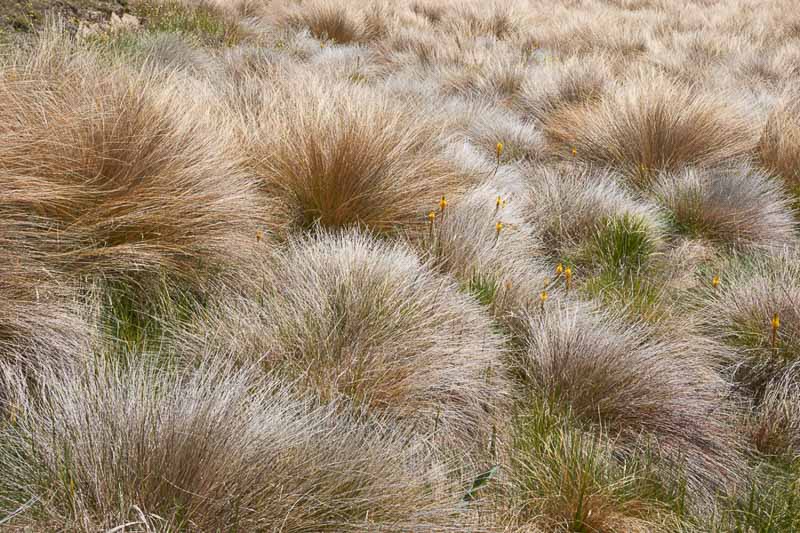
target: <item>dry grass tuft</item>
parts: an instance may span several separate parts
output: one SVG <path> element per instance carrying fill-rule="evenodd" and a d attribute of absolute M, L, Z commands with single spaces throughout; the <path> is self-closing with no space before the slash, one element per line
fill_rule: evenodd
<path fill-rule="evenodd" d="M 520 310 L 531 304 L 548 275 L 536 258 L 541 255 L 541 242 L 533 228 L 525 222 L 520 212 L 517 198 L 501 189 L 488 185 L 482 185 L 460 200 L 449 203 L 445 213 L 435 221 L 433 230 L 421 244 L 421 253 L 438 269 L 455 277 L 463 289 L 471 293 L 482 303 L 489 306 L 497 314 L 512 310 Z M 503 229 L 498 233 L 497 222 L 503 223 Z"/>
<path fill-rule="evenodd" d="M 800 122 L 797 117 L 800 116 L 800 106 L 796 95 L 785 95 L 771 111 L 768 117 L 758 145 L 758 155 L 760 163 L 769 171 L 781 177 L 796 195 L 800 190 Z"/>
<path fill-rule="evenodd" d="M 613 88 L 608 96 L 597 103 L 568 107 L 552 115 L 545 125 L 545 132 L 553 143 L 553 148 L 566 157 L 571 146 L 575 148 L 579 159 L 594 163 L 613 166 L 626 174 L 634 184 L 647 185 L 650 181 L 652 172 L 659 170 L 674 170 L 686 165 L 713 167 L 747 158 L 757 143 L 757 135 L 747 115 L 747 109 L 727 103 L 717 95 L 708 95 L 664 78 L 641 74 Z"/>
<path fill-rule="evenodd" d="M 181 335 L 178 341 L 213 345 L 215 349 L 238 359 L 256 361 L 292 380 L 324 402 L 349 401 L 367 412 L 387 417 L 394 424 L 457 445 L 460 450 L 488 449 L 492 429 L 503 416 L 501 407 L 507 393 L 502 363 L 503 340 L 493 329 L 489 318 L 471 297 L 458 293 L 454 281 L 431 272 L 402 244 L 385 243 L 365 235 L 351 232 L 339 236 L 324 234 L 307 240 L 293 242 L 274 259 L 273 273 L 266 275 L 255 299 L 225 300 L 197 328 L 194 339 Z"/>
<path fill-rule="evenodd" d="M 715 370 L 713 360 L 722 349 L 701 337 L 658 338 L 643 325 L 622 326 L 578 306 L 550 306 L 542 313 L 528 314 L 518 326 L 525 340 L 525 349 L 519 356 L 517 370 L 531 392 L 542 395 L 566 409 L 580 421 L 607 432 L 620 452 L 629 454 L 651 445 L 656 455 L 670 464 L 664 476 L 684 477 L 690 494 L 710 498 L 717 491 L 728 491 L 739 481 L 743 467 L 727 401 L 728 387 Z"/>
<path fill-rule="evenodd" d="M 773 256 L 764 255 L 752 257 L 746 256 L 723 262 L 719 265 L 720 282 L 717 288 L 707 286 L 698 299 L 698 316 L 702 330 L 705 334 L 733 348 L 728 364 L 733 381 L 757 399 L 765 394 L 770 383 L 789 377 L 797 380 L 798 355 L 800 351 L 800 270 L 796 252 L 788 250 Z M 780 323 L 774 337 L 772 331 L 772 320 L 777 313 Z"/>
<path fill-rule="evenodd" d="M 89 531 L 123 527 L 146 531 L 184 530 L 199 531 L 233 530 L 342 531 L 397 529 L 420 531 L 458 529 L 460 517 L 453 503 L 460 495 L 451 493 L 442 468 L 430 462 L 422 446 L 389 428 L 361 423 L 332 406 L 318 407 L 287 392 L 287 388 L 250 367 L 240 369 L 211 360 L 196 370 L 172 375 L 133 361 L 122 363 L 93 363 L 75 373 L 49 373 L 37 389 L 27 387 L 4 366 L 5 381 L 15 381 L 14 423 L 2 425 L 0 485 L 2 517 L 19 512 L 10 525 L 39 530 L 58 528 Z"/>
<path fill-rule="evenodd" d="M 436 205 L 442 195 L 458 198 L 472 180 L 441 154 L 443 139 L 441 129 L 431 121 L 371 89 L 336 83 L 322 85 L 322 80 L 299 75 L 293 82 L 281 85 L 269 98 L 260 123 L 249 124 L 243 135 L 249 170 L 260 179 L 266 195 L 285 206 L 291 229 L 307 229 L 317 223 L 329 228 L 359 225 L 381 234 L 404 232 L 412 234 L 426 231 L 426 212 Z"/>
<path fill-rule="evenodd" d="M 658 177 L 652 187 L 653 194 L 658 202 L 669 211 L 680 232 L 737 248 L 765 249 L 782 247 L 797 242 L 796 223 L 790 201 L 779 184 L 763 173 L 746 166 L 741 166 L 730 169 L 707 171 L 689 168 L 675 174 L 667 173 Z"/>
<path fill-rule="evenodd" d="M 239 170 L 229 148 L 226 124 L 211 125 L 209 113 L 201 109 L 202 93 L 195 101 L 181 94 L 182 88 L 163 75 L 146 71 L 104 70 L 99 62 L 87 64 L 87 57 L 62 55 L 45 41 L 29 57 L 4 65 L 0 79 L 0 201 L 4 207 L 0 215 L 4 222 L 15 221 L 16 245 L 51 269 L 73 275 L 94 274 L 135 278 L 142 273 L 163 273 L 182 278 L 199 277 L 241 256 L 262 215 L 254 198 L 254 183 Z"/>
<path fill-rule="evenodd" d="M 642 221 L 652 235 L 657 236 L 662 232 L 663 226 L 657 208 L 640 200 L 618 183 L 621 179 L 612 172 L 594 169 L 580 165 L 555 166 L 528 166 L 524 170 L 526 191 L 520 209 L 527 222 L 541 233 L 545 250 L 556 259 L 580 255 L 595 234 L 609 219 L 629 216 Z"/>

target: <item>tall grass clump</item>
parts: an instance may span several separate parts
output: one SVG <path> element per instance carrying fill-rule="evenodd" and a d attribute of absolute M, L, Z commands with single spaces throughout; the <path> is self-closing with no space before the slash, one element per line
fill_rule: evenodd
<path fill-rule="evenodd" d="M 760 163 L 770 172 L 782 178 L 788 187 L 795 195 L 800 194 L 800 122 L 797 118 L 800 112 L 797 95 L 790 93 L 782 97 L 770 111 L 765 123 L 758 146 L 758 158 Z"/>
<path fill-rule="evenodd" d="M 580 166 L 576 168 L 544 166 L 530 166 L 525 169 L 525 194 L 521 209 L 527 222 L 541 232 L 545 249 L 556 258 L 586 256 L 586 250 L 597 237 L 598 231 L 610 221 L 635 220 L 649 240 L 656 241 L 662 226 L 657 208 L 639 199 L 619 184 L 619 177 L 612 172 Z"/>
<path fill-rule="evenodd" d="M 571 417 L 568 411 L 533 397 L 523 411 L 517 415 L 510 462 L 509 487 L 511 492 L 513 522 L 523 527 L 535 527 L 548 531 L 674 531 L 679 524 L 684 502 L 679 488 L 674 489 L 664 484 L 655 473 L 656 465 L 644 456 L 636 460 L 619 460 L 615 453 L 613 440 L 603 433 L 595 434 L 585 431 Z"/>
<path fill-rule="evenodd" d="M 289 230 L 306 230 L 316 223 L 329 228 L 359 225 L 381 234 L 421 232 L 426 229 L 425 215 L 429 207 L 436 204 L 443 194 L 457 198 L 474 179 L 461 171 L 442 155 L 443 131 L 432 122 L 374 89 L 326 81 L 308 75 L 300 75 L 265 96 L 265 108 L 259 121 L 248 121 L 242 139 L 247 156 L 247 169 L 260 180 L 265 195 L 284 206 Z"/>
<path fill-rule="evenodd" d="M 687 168 L 675 173 L 666 173 L 658 177 L 652 187 L 652 193 L 657 202 L 667 209 L 678 231 L 693 237 L 699 237 L 729 247 L 741 249 L 759 249 L 780 248 L 797 242 L 797 226 L 790 200 L 779 183 L 765 174 L 747 166 L 725 169 L 706 171 L 694 168 Z"/>
<path fill-rule="evenodd" d="M 323 233 L 311 238 L 293 241 L 274 261 L 273 270 L 248 297 L 224 299 L 207 313 L 192 336 L 178 335 L 178 341 L 204 344 L 235 358 L 258 362 L 265 368 L 293 381 L 323 402 L 348 401 L 368 413 L 379 414 L 399 425 L 465 449 L 488 451 L 493 425 L 499 432 L 507 390 L 503 369 L 503 339 L 492 328 L 491 320 L 472 297 L 459 293 L 453 279 L 433 273 L 403 244 L 383 242 L 367 235 L 351 232 L 339 235 Z"/>
<path fill-rule="evenodd" d="M 210 360 L 194 370 L 166 373 L 132 360 L 118 363 L 93 362 L 71 374 L 49 373 L 37 388 L 16 379 L 13 421 L 1 426 L 0 512 L 8 526 L 36 530 L 66 529 L 76 531 L 121 528 L 148 531 L 231 531 L 235 530 L 352 531 L 369 529 L 436 530 L 456 529 L 459 518 L 455 503 L 460 495 L 452 493 L 443 479 L 443 471 L 408 434 L 396 433 L 386 426 L 362 423 L 332 406 L 320 407 L 287 391 L 287 387 L 251 367 L 240 368 Z M 3 367 L 5 379 L 15 381 L 8 368 Z"/>
<path fill-rule="evenodd" d="M 88 275 L 135 281 L 142 276 L 165 274 L 185 280 L 198 280 L 242 257 L 263 216 L 255 198 L 253 181 L 243 174 L 231 153 L 226 123 L 212 124 L 212 114 L 202 106 L 202 93 L 188 99 L 181 86 L 164 73 L 120 67 L 106 71 L 99 61 L 74 49 L 57 50 L 46 34 L 30 54 L 5 61 L 0 78 L 0 193 L 4 207 L 0 219 L 15 221 L 17 246 L 52 271 L 73 277 Z"/>
<path fill-rule="evenodd" d="M 462 199 L 448 203 L 445 211 L 435 219 L 430 233 L 421 243 L 421 252 L 438 270 L 453 275 L 459 282 L 462 288 L 474 294 L 480 302 L 490 306 L 497 313 L 522 308 L 533 298 L 548 274 L 537 258 L 542 255 L 541 242 L 537 233 L 524 219 L 520 210 L 519 200 L 501 189 L 485 184 L 466 194 Z M 498 232 L 497 222 L 503 225 Z"/>
<path fill-rule="evenodd" d="M 747 158 L 757 142 L 757 135 L 745 109 L 726 102 L 717 95 L 708 95 L 664 78 L 641 75 L 609 89 L 609 94 L 598 102 L 568 107 L 552 115 L 545 125 L 545 131 L 559 153 L 565 154 L 572 146 L 581 160 L 616 167 L 638 185 L 647 185 L 652 179 L 651 172 L 661 170 L 675 170 L 685 165 L 712 167 Z"/>
<path fill-rule="evenodd" d="M 696 501 L 707 503 L 716 492 L 732 490 L 741 479 L 742 466 L 736 434 L 732 429 L 732 409 L 726 398 L 729 392 L 726 382 L 717 374 L 713 361 L 720 349 L 714 344 L 697 337 L 659 337 L 645 325 L 617 323 L 580 305 L 559 305 L 525 316 L 518 325 L 524 347 L 516 360 L 515 371 L 527 388 L 567 410 L 588 428 L 603 429 L 614 442 L 617 452 L 631 458 L 647 448 L 666 466 L 662 471 L 665 481 L 683 480 Z"/>
<path fill-rule="evenodd" d="M 699 324 L 705 334 L 727 345 L 733 350 L 727 363 L 732 380 L 757 399 L 766 394 L 773 381 L 789 378 L 798 380 L 797 365 L 800 348 L 800 269 L 796 252 L 788 250 L 775 255 L 739 256 L 718 265 L 720 281 L 718 287 L 707 287 L 699 294 L 696 302 Z"/>

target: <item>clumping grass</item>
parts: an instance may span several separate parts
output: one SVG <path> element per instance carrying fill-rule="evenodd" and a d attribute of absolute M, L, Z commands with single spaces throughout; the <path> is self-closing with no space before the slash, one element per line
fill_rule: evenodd
<path fill-rule="evenodd" d="M 680 173 L 661 175 L 653 186 L 653 195 L 661 205 L 668 209 L 677 228 L 681 233 L 737 248 L 779 248 L 796 243 L 797 237 L 797 223 L 791 207 L 791 201 L 778 183 L 763 173 L 746 167 L 736 167 L 731 169 L 706 172 L 695 169 L 684 169 Z"/>
<path fill-rule="evenodd" d="M 630 180 L 637 185 L 647 185 L 651 179 L 650 173 L 660 170 L 674 170 L 688 164 L 706 167 L 713 167 L 746 157 L 756 144 L 756 136 L 744 110 L 727 103 L 717 95 L 706 95 L 652 73 L 642 73 L 610 91 L 610 95 L 596 103 L 568 107 L 552 115 L 544 129 L 556 147 L 566 154 L 569 147 L 574 147 L 580 160 L 616 166 L 628 175 Z"/>
<path fill-rule="evenodd" d="M 798 285 L 798 265 L 794 251 L 773 256 L 741 257 L 724 262 L 719 266 L 720 282 L 717 288 L 706 287 L 697 299 L 697 312 L 700 326 L 707 335 L 718 339 L 732 348 L 727 361 L 733 380 L 758 398 L 765 394 L 768 384 L 787 375 L 795 376 L 798 350 L 798 336 L 797 329 L 800 325 L 800 297 Z M 779 324 L 774 333 L 772 321 L 777 313 Z"/>
<path fill-rule="evenodd" d="M 18 411 L 12 423 L 2 425 L 0 488 L 0 510 L 6 518 L 18 511 L 27 511 L 9 524 L 38 530 L 59 527 L 82 531 L 131 526 L 143 531 L 203 530 L 251 530 L 280 525 L 283 531 L 344 531 L 391 527 L 455 528 L 459 521 L 447 498 L 458 499 L 432 465 L 408 443 L 408 437 L 374 425 L 363 424 L 329 407 L 316 407 L 252 368 L 239 368 L 217 361 L 205 361 L 198 369 L 166 375 L 135 361 L 97 362 L 67 374 L 46 373 L 36 389 L 17 381 L 16 393 L 10 400 Z"/>
<path fill-rule="evenodd" d="M 502 359 L 502 340 L 475 299 L 458 292 L 453 280 L 430 271 L 404 245 L 386 243 L 353 231 L 343 235 L 322 234 L 309 240 L 296 241 L 275 260 L 277 267 L 264 281 L 257 297 L 233 306 L 224 299 L 222 308 L 209 310 L 207 321 L 199 323 L 193 339 L 178 334 L 178 339 L 202 346 L 210 344 L 229 356 L 257 363 L 292 380 L 323 402 L 349 401 L 366 412 L 381 414 L 399 425 L 466 450 L 488 450 L 493 426 L 497 427 L 504 416 L 502 406 L 507 395 Z"/>
<path fill-rule="evenodd" d="M 328 83 L 310 77 L 280 86 L 274 93 L 265 94 L 266 106 L 259 122 L 246 121 L 242 132 L 247 158 L 247 168 L 260 179 L 264 193 L 282 206 L 292 228 L 307 229 L 317 223 L 326 227 L 363 226 L 377 233 L 423 233 L 427 230 L 425 214 L 436 206 L 442 194 L 455 198 L 462 195 L 471 178 L 442 156 L 442 133 L 436 124 L 381 95 L 373 89 L 332 82 Z"/>
<path fill-rule="evenodd" d="M 583 431 L 567 412 L 541 399 L 532 399 L 518 416 L 513 442 L 510 482 L 516 505 L 513 512 L 517 523 L 537 526 L 545 530 L 585 532 L 592 531 L 670 531 L 679 525 L 684 503 L 680 487 L 664 486 L 655 473 L 655 467 L 644 453 L 638 460 L 620 462 L 615 456 L 613 442 L 607 435 L 596 435 Z"/>
<path fill-rule="evenodd" d="M 709 498 L 718 490 L 727 490 L 738 482 L 742 472 L 741 459 L 732 424 L 732 411 L 724 399 L 728 393 L 727 383 L 716 374 L 710 353 L 720 349 L 700 338 L 661 338 L 644 325 L 619 326 L 581 306 L 560 305 L 550 307 L 523 319 L 517 326 L 525 340 L 523 350 L 516 356 L 516 370 L 530 391 L 536 391 L 567 409 L 578 419 L 607 431 L 622 453 L 630 453 L 643 445 L 642 439 L 653 438 L 657 444 L 654 452 L 674 468 L 685 468 L 686 483 L 694 497 Z"/>
<path fill-rule="evenodd" d="M 687 1 L 419 0 L 58 0 L 29 0 L 0 13 L 0 163 L 0 530 L 23 531 L 379 531 L 780 532 L 797 530 L 800 439 L 800 277 L 798 97 L 800 38 L 792 0 Z M 15 35 L 9 16 L 52 9 L 41 32 Z"/>
<path fill-rule="evenodd" d="M 610 226 L 608 232 L 598 231 L 612 221 L 635 221 L 641 231 L 633 235 L 647 235 L 646 241 L 656 240 L 662 225 L 657 208 L 638 199 L 618 183 L 619 177 L 606 171 L 596 170 L 590 167 L 564 167 L 532 166 L 525 169 L 526 188 L 521 211 L 527 222 L 534 227 L 539 228 L 546 250 L 555 258 L 585 254 L 585 249 L 602 244 L 603 237 L 612 238 L 617 232 Z"/>

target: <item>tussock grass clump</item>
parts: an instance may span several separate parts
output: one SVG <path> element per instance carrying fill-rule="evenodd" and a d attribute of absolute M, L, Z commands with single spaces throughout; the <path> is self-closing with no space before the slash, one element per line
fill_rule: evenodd
<path fill-rule="evenodd" d="M 715 370 L 713 361 L 721 348 L 699 337 L 658 338 L 645 325 L 617 324 L 580 306 L 560 305 L 523 318 L 519 327 L 525 346 L 517 361 L 516 370 L 529 389 L 562 406 L 588 427 L 601 428 L 609 434 L 619 452 L 635 456 L 638 451 L 650 447 L 658 458 L 671 466 L 662 472 L 666 480 L 684 478 L 690 494 L 707 501 L 717 491 L 728 491 L 740 480 L 742 467 L 736 436 L 731 427 L 730 408 L 727 402 L 728 387 Z"/>
<path fill-rule="evenodd" d="M 676 226 L 681 233 L 741 249 L 778 248 L 796 242 L 796 223 L 790 201 L 779 184 L 764 173 L 745 166 L 728 169 L 705 171 L 690 167 L 677 173 L 668 173 L 658 177 L 652 188 L 655 199 L 669 211 Z"/>
<path fill-rule="evenodd" d="M 608 217 L 597 225 L 595 231 L 587 245 L 589 257 L 593 264 L 601 266 L 602 270 L 630 273 L 638 271 L 646 266 L 651 257 L 655 254 L 660 245 L 659 235 L 653 232 L 648 220 L 640 216 L 634 216 L 628 212 L 621 215 Z"/>
<path fill-rule="evenodd" d="M 474 294 L 480 302 L 489 305 L 496 312 L 524 308 L 537 294 L 548 275 L 536 258 L 542 255 L 541 242 L 536 232 L 521 216 L 517 199 L 501 189 L 485 184 L 472 191 L 458 201 L 448 202 L 445 212 L 435 219 L 430 234 L 420 243 L 423 257 L 428 258 L 436 268 L 455 277 L 463 288 Z M 497 222 L 502 223 L 502 229 L 498 231 Z"/>
<path fill-rule="evenodd" d="M 569 167 L 531 166 L 524 169 L 526 192 L 521 209 L 529 224 L 539 229 L 546 249 L 557 258 L 565 256 L 578 256 L 595 237 L 608 220 L 636 219 L 651 240 L 656 240 L 663 226 L 656 208 L 636 198 L 618 183 L 619 179 L 612 172 L 581 166 Z"/>
<path fill-rule="evenodd" d="M 253 181 L 243 175 L 229 149 L 226 124 L 211 125 L 210 113 L 200 107 L 201 94 L 194 101 L 181 93 L 181 87 L 159 73 L 134 72 L 121 68 L 107 72 L 98 62 L 88 65 L 79 57 L 61 57 L 45 43 L 26 60 L 3 65 L 0 84 L 0 197 L 2 222 L 15 221 L 17 246 L 50 270 L 74 276 L 87 274 L 132 279 L 147 273 L 164 273 L 183 279 L 199 278 L 242 257 L 262 215 L 255 198 Z"/>
<path fill-rule="evenodd" d="M 641 75 L 613 87 L 601 102 L 568 107 L 552 115 L 545 125 L 545 132 L 554 144 L 554 148 L 567 157 L 568 147 L 574 147 L 578 158 L 589 162 L 613 166 L 624 172 L 634 184 L 645 185 L 651 181 L 651 172 L 659 170 L 674 170 L 685 165 L 714 167 L 747 157 L 755 146 L 758 137 L 747 117 L 747 109 L 727 103 L 717 95 L 707 95 L 664 78 Z"/>
<path fill-rule="evenodd" d="M 523 115 L 540 123 L 545 123 L 550 116 L 562 109 L 583 105 L 597 101 L 603 96 L 612 77 L 608 64 L 610 59 L 600 55 L 595 58 L 571 58 L 562 62 L 548 62 L 538 66 L 522 85 L 515 101 L 515 106 Z M 539 56 L 536 52 L 532 52 L 534 58 Z"/>
<path fill-rule="evenodd" d="M 30 263 L 21 269 L 21 265 L 0 264 L 0 363 L 16 369 L 32 379 L 42 370 L 67 367 L 83 359 L 95 335 L 91 318 L 91 310 L 82 305 L 73 287 L 64 286 L 45 276 L 36 276 Z M 0 382 L 0 402 L 5 396 L 4 384 Z M 0 257 L 3 262 L 7 257 Z"/>
<path fill-rule="evenodd" d="M 545 401 L 533 399 L 516 421 L 509 484 L 512 491 L 514 521 L 520 525 L 538 527 L 548 531 L 674 531 L 679 522 L 669 511 L 681 509 L 681 495 L 658 481 L 653 464 L 643 457 L 638 460 L 619 461 L 614 452 L 614 443 L 604 435 L 594 435 L 581 429 L 565 410 L 561 410 Z"/>
<path fill-rule="evenodd" d="M 502 339 L 493 329 L 489 318 L 473 298 L 459 293 L 453 280 L 430 272 L 405 245 L 386 243 L 355 232 L 340 235 L 323 234 L 307 240 L 295 241 L 274 259 L 274 273 L 266 275 L 256 300 L 223 303 L 199 327 L 195 343 L 208 344 L 232 356 L 260 362 L 265 367 L 298 382 L 298 386 L 309 391 L 325 403 L 345 398 L 363 410 L 389 418 L 394 423 L 469 449 L 477 447 L 488 449 L 492 428 L 502 416 L 501 405 L 507 393 L 502 364 Z"/>
<path fill-rule="evenodd" d="M 748 423 L 750 436 L 756 450 L 763 454 L 783 458 L 800 458 L 800 385 L 794 375 L 788 374 L 769 383 L 765 388 L 765 394 L 754 410 Z"/>
<path fill-rule="evenodd" d="M 321 41 L 331 41 L 336 44 L 362 43 L 371 41 L 383 36 L 388 32 L 389 16 L 387 12 L 383 11 L 380 5 L 373 3 L 370 8 L 373 12 L 356 8 L 356 4 L 343 3 L 330 0 L 313 0 L 309 2 L 304 2 L 301 6 L 279 5 L 275 22 L 280 26 L 286 26 L 298 29 L 307 29 L 313 37 Z"/>
<path fill-rule="evenodd" d="M 438 530 L 456 529 L 459 518 L 453 502 L 460 495 L 450 493 L 441 469 L 427 459 L 424 449 L 390 428 L 361 423 L 331 406 L 319 407 L 288 392 L 285 386 L 251 368 L 236 369 L 218 361 L 207 362 L 195 371 L 163 373 L 131 360 L 124 364 L 94 363 L 72 374 L 49 373 L 36 390 L 17 380 L 12 404 L 17 411 L 12 423 L 1 426 L 0 512 L 5 519 L 16 514 L 8 525 L 39 530 L 58 528 L 92 531 L 123 526 L 145 531 L 215 531 L 219 530 L 348 531 L 369 529 Z M 6 379 L 14 377 L 4 368 Z"/>
<path fill-rule="evenodd" d="M 359 225 L 381 234 L 402 232 L 412 234 L 426 230 L 425 214 L 444 195 L 458 197 L 473 180 L 442 155 L 442 130 L 431 121 L 386 98 L 385 94 L 366 88 L 337 83 L 321 84 L 322 80 L 301 75 L 294 82 L 281 85 L 269 98 L 260 123 L 249 124 L 243 135 L 249 170 L 260 179 L 264 194 L 285 206 L 291 229 L 308 229 L 316 223 L 329 228 Z"/>
<path fill-rule="evenodd" d="M 797 366 L 800 349 L 800 264 L 795 251 L 786 251 L 776 255 L 755 256 L 734 258 L 719 265 L 720 283 L 716 288 L 707 286 L 697 301 L 697 312 L 703 332 L 734 349 L 728 362 L 733 380 L 756 398 L 760 398 L 773 381 L 789 376 L 798 380 Z M 772 325 L 776 314 L 778 318 L 777 329 Z"/>
<path fill-rule="evenodd" d="M 771 172 L 781 177 L 795 194 L 800 194 L 800 119 L 800 106 L 796 95 L 791 93 L 782 98 L 769 113 L 758 146 L 758 155 L 760 163 Z"/>

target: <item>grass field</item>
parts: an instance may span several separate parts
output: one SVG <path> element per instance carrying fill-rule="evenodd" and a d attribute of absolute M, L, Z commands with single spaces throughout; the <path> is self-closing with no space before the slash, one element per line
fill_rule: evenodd
<path fill-rule="evenodd" d="M 793 0 L 342 0 L 15 0 L 0 9 L 0 287 L 0 531 L 23 532 L 479 531 L 494 532 L 787 532 L 800 530 L 800 18 Z"/>

